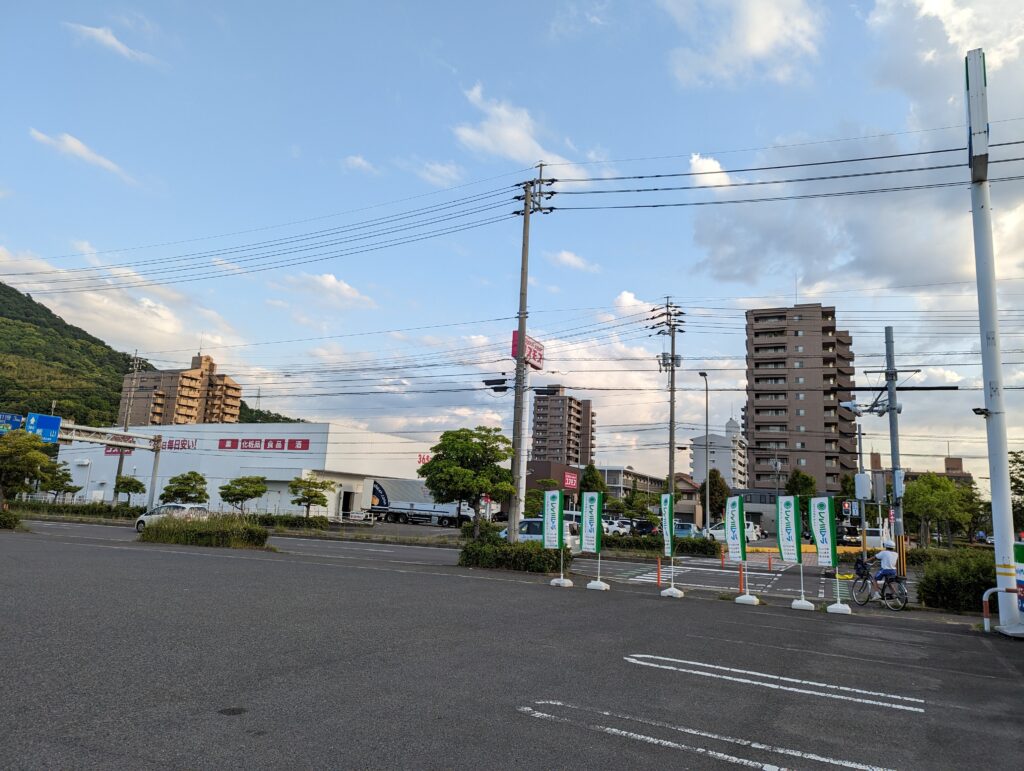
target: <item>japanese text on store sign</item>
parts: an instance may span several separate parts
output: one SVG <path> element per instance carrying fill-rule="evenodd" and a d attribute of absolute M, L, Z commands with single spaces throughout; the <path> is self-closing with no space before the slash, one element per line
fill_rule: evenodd
<path fill-rule="evenodd" d="M 166 439 L 161 442 L 161 450 L 193 450 L 197 449 L 198 443 L 198 439 Z"/>
<path fill-rule="evenodd" d="M 567 471 L 563 473 L 563 488 L 570 490 L 574 490 L 578 489 L 578 474 L 575 472 Z"/>
<path fill-rule="evenodd" d="M 256 438 L 250 439 L 228 438 L 218 439 L 218 450 L 242 450 L 246 451 L 259 450 L 282 451 L 308 451 L 310 446 L 310 439 L 292 439 L 269 438 L 264 439 Z"/>
<path fill-rule="evenodd" d="M 528 336 L 526 337 L 525 356 L 526 364 L 532 368 L 538 370 L 543 369 L 544 353 L 544 346 L 537 341 Z M 513 331 L 511 356 L 515 359 L 518 355 L 518 331 Z"/>

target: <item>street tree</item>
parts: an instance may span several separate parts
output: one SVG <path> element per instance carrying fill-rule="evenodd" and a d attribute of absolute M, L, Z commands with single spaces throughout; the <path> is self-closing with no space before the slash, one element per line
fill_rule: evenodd
<path fill-rule="evenodd" d="M 585 468 L 581 477 L 580 484 L 580 492 L 594 492 L 607 493 L 608 489 L 606 483 L 594 464 L 590 463 Z"/>
<path fill-rule="evenodd" d="M 222 500 L 238 510 L 241 515 L 245 515 L 245 505 L 247 501 L 259 498 L 266 494 L 267 490 L 266 477 L 262 476 L 244 476 L 233 479 L 219 487 L 219 493 Z"/>
<path fill-rule="evenodd" d="M 431 460 L 420 466 L 418 472 L 437 503 L 447 503 L 465 501 L 474 511 L 473 537 L 478 540 L 480 532 L 480 512 L 482 497 L 487 496 L 493 500 L 504 500 L 514 493 L 511 470 L 498 465 L 512 458 L 512 444 L 499 428 L 480 426 L 474 429 L 465 428 L 444 432 L 435 446 L 431 448 Z"/>
<path fill-rule="evenodd" d="M 1024 451 L 1017 450 L 1009 453 L 1009 464 L 1012 508 L 1014 527 L 1014 532 L 1024 531 Z"/>
<path fill-rule="evenodd" d="M 204 475 L 195 471 L 190 471 L 170 478 L 160 497 L 161 503 L 205 503 L 210 499 L 207 490 L 207 481 Z"/>
<path fill-rule="evenodd" d="M 60 462 L 55 465 L 52 475 L 48 479 L 46 485 L 46 491 L 53 495 L 52 503 L 55 503 L 60 496 L 79 492 L 83 487 L 74 485 L 72 475 L 69 467 L 66 462 Z"/>
<path fill-rule="evenodd" d="M 911 525 L 916 524 L 919 532 L 919 544 L 926 547 L 929 543 L 932 525 L 955 523 L 961 526 L 967 525 L 970 519 L 970 514 L 965 508 L 963 499 L 957 485 L 949 478 L 932 473 L 926 473 L 906 485 L 903 500 L 904 512 Z"/>
<path fill-rule="evenodd" d="M 787 495 L 798 496 L 798 500 L 802 521 L 806 519 L 809 510 L 810 498 L 814 496 L 817 490 L 817 483 L 814 477 L 798 469 L 794 469 L 786 483 L 784 490 Z"/>
<path fill-rule="evenodd" d="M 126 495 L 125 504 L 130 503 L 131 495 L 138 494 L 144 494 L 146 490 L 145 484 L 140 480 L 132 476 L 127 476 L 123 475 L 117 477 L 114 488 L 115 497 L 122 494 Z"/>
<path fill-rule="evenodd" d="M 325 507 L 329 504 L 326 493 L 335 491 L 335 483 L 330 480 L 320 480 L 311 471 L 307 477 L 296 477 L 289 482 L 289 492 L 293 497 L 290 503 L 305 507 L 305 517 L 309 519 L 311 507 L 315 505 Z"/>
<path fill-rule="evenodd" d="M 719 519 L 723 517 L 726 504 L 730 491 L 718 469 L 711 468 L 707 478 L 700 486 L 699 493 L 699 499 L 702 503 L 707 499 L 710 511 L 705 513 L 705 523 L 711 524 L 711 515 L 716 515 Z M 709 498 L 705 497 L 708 486 L 708 482 L 710 482 Z"/>
<path fill-rule="evenodd" d="M 625 506 L 622 499 L 614 497 L 609 497 L 605 499 L 603 508 L 605 513 L 609 515 L 622 515 L 625 511 Z"/>
<path fill-rule="evenodd" d="M 10 498 L 20 493 L 31 492 L 37 483 L 44 483 L 52 477 L 56 470 L 55 462 L 45 453 L 44 444 L 39 436 L 20 430 L 14 430 L 0 436 L 0 508 L 6 509 Z"/>
<path fill-rule="evenodd" d="M 841 490 L 840 493 L 840 497 L 848 499 L 856 499 L 856 493 L 855 480 L 852 474 L 843 474 L 840 479 Z"/>

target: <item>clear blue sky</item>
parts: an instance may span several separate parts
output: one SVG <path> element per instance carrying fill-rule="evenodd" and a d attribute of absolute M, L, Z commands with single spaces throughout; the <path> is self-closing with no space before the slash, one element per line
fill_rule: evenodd
<path fill-rule="evenodd" d="M 659 2 L 580 2 L 486 3 L 295 3 L 285 8 L 239 3 L 22 3 L 5 9 L 0 27 L 4 118 L 0 130 L 0 276 L 122 350 L 138 349 L 160 364 L 180 363 L 201 345 L 250 387 L 263 382 L 263 406 L 306 417 L 356 419 L 377 429 L 431 432 L 469 422 L 507 423 L 511 400 L 469 392 L 421 393 L 428 387 L 465 387 L 509 366 L 500 362 L 512 323 L 517 304 L 520 221 L 516 218 L 461 233 L 373 252 L 243 275 L 238 251 L 202 261 L 215 279 L 108 289 L 138 280 L 122 263 L 142 274 L 182 263 L 135 264 L 349 225 L 512 185 L 543 159 L 554 176 L 604 176 L 727 170 L 694 182 L 753 182 L 786 177 L 736 169 L 958 146 L 963 143 L 962 60 L 967 48 L 986 46 L 996 142 L 1020 138 L 1023 24 L 999 2 L 864 0 L 859 2 L 663 0 Z M 902 351 L 928 367 L 917 383 L 977 382 L 976 357 L 948 352 L 977 350 L 971 283 L 888 289 L 974 277 L 967 192 L 957 189 L 869 197 L 634 211 L 559 211 L 533 220 L 531 330 L 556 350 L 546 380 L 610 388 L 656 388 L 662 382 L 651 362 L 661 342 L 646 338 L 635 314 L 668 293 L 691 313 L 692 328 L 681 342 L 690 367 L 722 367 L 714 379 L 722 386 L 742 385 L 741 308 L 792 301 L 795 281 L 802 299 L 836 303 L 866 367 L 877 365 L 883 324 L 896 323 Z M 602 429 L 600 460 L 664 471 L 664 451 L 645 446 L 666 439 L 647 425 L 665 417 L 662 393 L 643 391 L 593 391 Z M 909 466 L 936 467 L 936 436 L 952 437 L 954 454 L 983 455 L 970 409 L 980 394 L 920 396 L 904 410 L 908 431 L 921 436 Z M 715 200 L 963 179 L 963 169 L 918 176 L 645 195 L 643 201 Z M 1018 182 L 995 187 L 1000 271 L 1009 276 L 1021 273 L 1024 188 Z M 322 367 L 410 365 L 402 355 L 430 365 L 363 373 L 368 391 L 384 383 L 405 395 L 296 398 L 303 367 L 317 366 L 320 391 L 352 390 L 354 374 Z M 611 184 L 560 185 L 555 206 L 640 201 L 640 196 L 571 195 Z M 460 323 L 464 326 L 272 345 L 254 343 Z M 721 424 L 743 404 L 740 393 L 716 393 L 711 423 Z M 703 394 L 687 392 L 680 412 L 687 425 L 703 420 Z M 1019 308 L 1019 283 L 1004 285 L 1004 308 Z M 45 289 L 105 285 L 108 290 L 44 295 Z M 56 268 L 93 268 L 95 273 L 10 275 Z M 959 156 L 923 156 L 919 165 L 960 161 Z M 1021 366 L 1008 366 L 1009 382 L 1024 383 Z M 884 447 L 879 420 L 868 443 Z M 85 274 L 94 284 L 52 283 Z M 184 275 L 168 272 L 147 276 L 159 282 Z M 1003 348 L 1021 348 L 1021 337 L 1008 337 Z M 912 158 L 871 169 L 919 164 Z M 1010 435 L 1024 439 L 1019 420 Z"/>

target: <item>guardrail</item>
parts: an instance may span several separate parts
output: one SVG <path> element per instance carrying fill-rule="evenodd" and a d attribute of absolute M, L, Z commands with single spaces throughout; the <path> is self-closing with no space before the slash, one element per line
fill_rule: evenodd
<path fill-rule="evenodd" d="M 1014 587 L 994 587 L 985 591 L 982 598 L 983 612 L 983 623 L 985 632 L 991 632 L 991 627 L 990 604 L 991 595 L 999 592 L 1010 593 L 1016 595 L 1019 591 Z"/>

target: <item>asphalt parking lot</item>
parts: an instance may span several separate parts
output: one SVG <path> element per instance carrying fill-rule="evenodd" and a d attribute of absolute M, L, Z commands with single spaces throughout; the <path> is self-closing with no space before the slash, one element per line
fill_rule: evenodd
<path fill-rule="evenodd" d="M 3 624 L 0 637 L 10 662 L 0 673 L 0 764 L 8 768 L 101 767 L 592 768 L 720 767 L 891 768 L 1018 767 L 1023 749 L 1019 717 L 1024 689 L 1024 645 L 920 614 L 842 618 L 775 607 L 749 608 L 713 599 L 664 600 L 646 585 L 622 584 L 605 593 L 550 588 L 542 578 L 463 569 L 439 562 L 453 553 L 443 549 L 281 539 L 280 554 L 139 544 L 130 529 L 32 523 L 33 534 L 0 533 Z"/>

